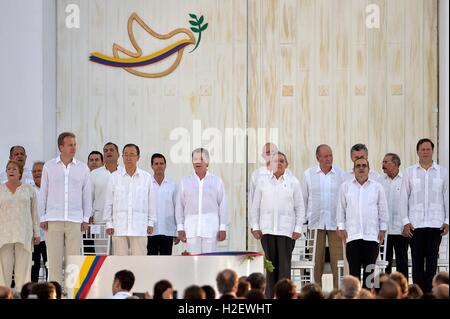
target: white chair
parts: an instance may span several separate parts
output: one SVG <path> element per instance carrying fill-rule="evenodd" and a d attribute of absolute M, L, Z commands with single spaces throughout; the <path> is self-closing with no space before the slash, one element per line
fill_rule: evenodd
<path fill-rule="evenodd" d="M 81 252 L 82 255 L 110 255 L 111 240 L 111 236 L 106 234 L 106 224 L 89 224 L 89 228 L 85 232 L 82 239 Z"/>
<path fill-rule="evenodd" d="M 443 235 L 441 242 L 439 251 L 438 264 L 438 272 L 443 271 L 449 272 L 449 236 L 448 234 L 444 236 Z"/>
<path fill-rule="evenodd" d="M 317 231 L 315 230 L 307 229 L 306 225 L 304 225 L 301 238 L 297 240 L 293 251 L 291 265 L 291 278 L 297 285 L 298 290 L 306 284 L 314 282 L 315 249 L 316 247 Z"/>
<path fill-rule="evenodd" d="M 386 254 L 387 242 L 387 238 L 388 236 L 386 234 L 384 241 L 379 247 L 379 252 L 375 266 L 375 275 L 380 274 L 378 273 L 384 272 L 388 265 L 388 263 L 386 259 Z M 344 260 L 340 260 L 337 262 L 338 272 L 338 282 L 341 283 L 344 276 Z"/>

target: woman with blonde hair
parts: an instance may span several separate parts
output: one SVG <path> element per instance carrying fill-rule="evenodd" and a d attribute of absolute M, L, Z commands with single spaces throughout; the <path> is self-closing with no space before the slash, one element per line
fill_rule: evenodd
<path fill-rule="evenodd" d="M 31 280 L 32 253 L 33 245 L 38 245 L 40 240 L 39 233 L 39 222 L 37 214 L 37 200 L 35 191 L 31 185 L 24 184 L 20 182 L 23 172 L 23 168 L 19 162 L 9 160 L 6 167 L 7 182 L 0 185 L 0 286 L 11 287 L 13 271 L 14 272 L 15 290 L 20 292 L 22 285 Z"/>

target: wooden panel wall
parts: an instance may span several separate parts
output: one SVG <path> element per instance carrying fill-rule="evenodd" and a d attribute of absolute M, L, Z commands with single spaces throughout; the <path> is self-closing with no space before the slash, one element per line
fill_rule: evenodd
<path fill-rule="evenodd" d="M 232 218 L 230 240 L 223 245 L 223 249 L 244 249 L 246 245 L 245 225 L 247 176 L 257 167 L 262 144 L 267 140 L 274 140 L 288 156 L 291 170 L 301 179 L 304 170 L 315 163 L 315 147 L 321 143 L 330 144 L 334 151 L 335 163 L 347 170 L 351 168 L 349 152 L 351 146 L 359 142 L 367 144 L 373 169 L 381 172 L 381 159 L 386 152 L 398 152 L 405 167 L 416 161 L 415 144 L 420 137 L 428 137 L 437 141 L 437 79 L 437 0 L 196 0 L 189 1 L 60 0 L 58 6 L 58 131 L 70 129 L 79 135 L 80 153 L 85 158 L 91 149 L 100 149 L 105 142 L 110 140 L 122 145 L 133 140 L 143 148 L 142 167 L 148 170 L 151 153 L 158 151 L 168 155 L 176 141 L 170 140 L 170 133 L 176 128 L 187 128 L 192 145 L 194 120 L 201 120 L 202 129 L 213 127 L 224 133 L 225 128 L 261 128 L 267 136 L 248 140 L 247 164 L 229 160 L 237 154 L 223 154 L 223 161 L 234 162 L 211 164 L 211 170 L 223 178 L 227 188 Z M 131 48 L 126 29 L 127 17 L 135 11 L 158 32 L 164 33 L 179 27 L 188 27 L 188 13 L 203 14 L 209 23 L 198 49 L 190 55 L 187 49 L 178 68 L 169 76 L 158 79 L 145 79 L 133 76 L 122 70 L 104 67 L 88 62 L 88 54 L 94 50 L 110 54 L 113 41 Z M 65 7 L 69 3 L 78 3 L 81 10 L 81 29 L 64 28 Z M 366 9 L 368 4 L 377 4 L 380 15 L 380 27 L 371 29 L 366 26 Z M 190 164 L 172 164 L 169 158 L 168 174 L 177 179 L 191 171 Z M 240 144 L 236 153 L 245 155 L 245 144 Z M 136 38 L 145 42 L 146 36 L 141 32 Z M 256 247 L 254 241 L 249 237 L 249 248 Z M 204 144 L 213 147 L 206 136 Z"/>

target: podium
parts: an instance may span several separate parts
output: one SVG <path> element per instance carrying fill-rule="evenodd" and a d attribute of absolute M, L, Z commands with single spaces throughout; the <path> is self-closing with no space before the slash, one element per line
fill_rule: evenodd
<path fill-rule="evenodd" d="M 179 298 L 183 297 L 184 289 L 191 285 L 209 285 L 216 289 L 217 295 L 216 277 L 219 272 L 228 268 L 237 272 L 238 276 L 248 275 L 254 272 L 264 273 L 264 256 L 258 253 L 248 252 L 223 252 L 198 255 L 180 256 L 68 256 L 65 271 L 65 286 L 69 299 L 97 299 L 110 298 L 112 294 L 112 288 L 115 272 L 125 269 L 132 271 L 136 277 L 132 292 L 142 293 L 147 291 L 153 295 L 153 285 L 160 280 L 166 279 L 172 283 L 173 289 L 177 291 Z"/>

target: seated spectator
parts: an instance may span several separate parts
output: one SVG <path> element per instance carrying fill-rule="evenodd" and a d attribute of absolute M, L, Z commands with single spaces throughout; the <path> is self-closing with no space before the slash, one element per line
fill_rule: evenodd
<path fill-rule="evenodd" d="M 296 286 L 293 282 L 292 280 L 286 278 L 280 280 L 275 284 L 274 289 L 274 298 L 277 299 L 297 299 Z"/>
<path fill-rule="evenodd" d="M 308 284 L 303 287 L 302 288 L 300 292 L 299 299 L 308 299 L 317 300 L 324 299 L 324 296 L 321 287 L 317 284 L 313 283 L 309 283 L 311 284 Z"/>
<path fill-rule="evenodd" d="M 447 272 L 439 272 L 433 277 L 432 286 L 433 288 L 441 284 L 445 284 L 449 285 L 449 273 Z"/>
<path fill-rule="evenodd" d="M 258 300 L 265 299 L 265 294 L 259 289 L 251 289 L 245 293 L 244 298 L 250 300 Z"/>
<path fill-rule="evenodd" d="M 238 287 L 237 289 L 236 296 L 239 298 L 243 298 L 246 292 L 250 291 L 251 287 L 250 283 L 247 281 L 242 281 L 238 283 Z"/>
<path fill-rule="evenodd" d="M 10 288 L 4 286 L 0 286 L 0 299 L 13 299 L 13 295 L 10 289 Z"/>
<path fill-rule="evenodd" d="M 378 299 L 400 299 L 402 295 L 401 290 L 399 286 L 394 280 L 390 279 L 383 281 L 381 285 L 381 288 L 377 296 Z"/>
<path fill-rule="evenodd" d="M 206 295 L 204 290 L 200 287 L 196 285 L 191 285 L 185 289 L 183 299 L 189 300 L 193 300 L 206 299 Z"/>
<path fill-rule="evenodd" d="M 154 285 L 153 292 L 153 299 L 159 299 L 157 300 L 166 299 L 173 299 L 173 287 L 171 283 L 167 280 L 160 280 Z"/>
<path fill-rule="evenodd" d="M 40 300 L 56 299 L 56 288 L 52 283 L 48 282 L 44 282 L 42 283 L 35 283 L 32 288 L 31 294 L 29 295 L 34 295 Z"/>
<path fill-rule="evenodd" d="M 238 278 L 237 273 L 233 270 L 229 269 L 225 269 L 218 274 L 216 278 L 217 288 L 221 296 L 219 299 L 232 299 L 236 298 L 236 294 L 238 286 Z"/>
<path fill-rule="evenodd" d="M 401 297 L 402 299 L 406 297 L 408 292 L 408 281 L 404 274 L 400 272 L 394 272 L 390 274 L 390 279 L 394 280 L 399 286 L 401 291 Z"/>
<path fill-rule="evenodd" d="M 334 288 L 328 295 L 327 299 L 341 299 L 342 297 L 342 291 L 340 289 L 336 288 Z"/>
<path fill-rule="evenodd" d="M 357 299 L 374 299 L 372 294 L 371 291 L 365 288 L 362 288 L 359 293 L 357 297 Z"/>
<path fill-rule="evenodd" d="M 20 294 L 20 298 L 23 299 L 28 299 L 28 296 L 33 293 L 32 292 L 32 291 L 34 284 L 33 282 L 26 282 L 22 287 Z"/>
<path fill-rule="evenodd" d="M 376 299 L 381 289 L 383 282 L 384 282 L 389 279 L 389 275 L 385 273 L 382 272 L 375 276 L 375 278 L 374 283 L 371 289 L 372 293 Z"/>
<path fill-rule="evenodd" d="M 350 275 L 347 275 L 343 277 L 343 279 L 341 289 L 342 295 L 342 299 L 356 299 L 361 289 L 361 285 L 359 280 L 355 277 Z"/>
<path fill-rule="evenodd" d="M 127 270 L 122 270 L 118 272 L 115 275 L 112 287 L 113 296 L 112 299 L 126 299 L 131 296 L 132 296 L 131 291 L 135 281 L 135 277 L 133 273 L 131 271 Z"/>
<path fill-rule="evenodd" d="M 266 284 L 266 280 L 264 275 L 261 273 L 252 273 L 247 277 L 247 281 L 250 283 L 252 291 L 253 289 L 257 289 L 265 293 Z"/>
<path fill-rule="evenodd" d="M 201 287 L 204 291 L 206 295 L 206 299 L 210 299 L 211 300 L 215 299 L 216 295 L 216 293 L 213 287 L 209 285 L 205 285 Z"/>
<path fill-rule="evenodd" d="M 433 288 L 433 294 L 436 298 L 437 299 L 449 299 L 449 285 L 445 284 L 441 284 Z"/>
<path fill-rule="evenodd" d="M 50 283 L 51 283 L 55 286 L 56 294 L 56 299 L 62 299 L 62 288 L 60 284 L 58 282 L 54 281 L 50 281 Z"/>
<path fill-rule="evenodd" d="M 419 299 L 423 296 L 423 292 L 419 285 L 415 284 L 412 284 L 408 286 L 408 291 L 407 295 L 405 299 Z"/>

